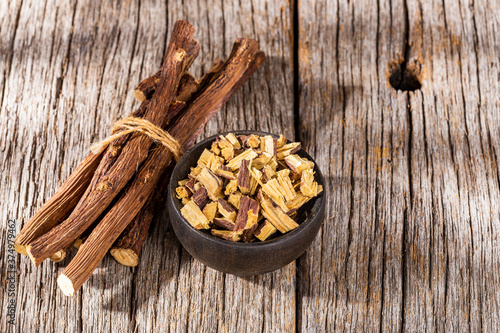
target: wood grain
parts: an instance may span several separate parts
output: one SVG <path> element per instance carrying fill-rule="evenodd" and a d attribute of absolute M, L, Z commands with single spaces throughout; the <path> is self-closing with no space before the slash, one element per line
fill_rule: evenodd
<path fill-rule="evenodd" d="M 441 331 L 495 331 L 498 324 L 498 245 L 498 174 L 495 151 L 498 116 L 492 112 L 498 105 L 498 57 L 493 50 L 498 45 L 498 19 L 492 16 L 499 11 L 490 3 L 469 4 L 456 1 L 390 1 L 363 1 L 363 6 L 356 3 L 328 2 L 303 3 L 299 1 L 299 32 L 300 138 L 330 177 L 330 212 L 321 234 L 306 255 L 298 261 L 299 329 L 303 331 Z M 390 63 L 403 61 L 409 66 L 415 62 L 422 66 L 422 89 L 414 92 L 395 91 L 387 82 Z"/>
<path fill-rule="evenodd" d="M 53 193 L 87 153 L 89 145 L 107 136 L 112 123 L 138 106 L 131 93 L 137 84 L 160 68 L 168 34 L 177 18 L 188 19 L 197 29 L 195 36 L 201 44 L 201 53 L 192 68 L 198 78 L 216 59 L 228 57 L 234 39 L 241 36 L 257 38 L 268 57 L 264 65 L 205 129 L 203 137 L 231 129 L 261 129 L 299 139 L 321 167 L 328 181 L 328 217 L 310 249 L 297 261 L 272 274 L 241 279 L 212 270 L 193 260 L 175 238 L 165 211 L 155 218 L 137 268 L 121 267 L 109 255 L 73 299 L 63 296 L 56 286 L 56 279 L 69 259 L 57 264 L 45 262 L 35 270 L 27 257 L 17 257 L 16 326 L 9 325 L 4 314 L 8 301 L 5 277 L 7 252 L 1 256 L 0 332 L 116 332 L 210 331 L 239 332 L 427 331 L 494 332 L 500 324 L 500 187 L 497 155 L 500 150 L 500 57 L 500 10 L 496 1 L 406 0 L 348 2 L 319 0 L 290 2 L 257 0 L 238 2 L 210 0 L 206 2 L 165 1 L 13 0 L 0 2 L 0 211 L 5 221 L 0 228 L 0 247 L 7 248 L 7 219 L 16 219 L 16 232 Z M 421 64 L 421 89 L 413 92 L 395 91 L 388 82 L 391 66 L 402 61 L 405 65 Z"/>
<path fill-rule="evenodd" d="M 55 190 L 59 181 L 64 180 L 91 143 L 107 135 L 113 121 L 129 113 L 134 105 L 131 91 L 140 80 L 154 72 L 162 61 L 167 35 L 177 18 L 188 18 L 197 28 L 196 38 L 202 42 L 202 53 L 196 62 L 194 73 L 199 77 L 216 59 L 228 56 L 234 40 L 241 36 L 260 39 L 262 49 L 273 57 L 229 104 L 219 117 L 208 126 L 206 135 L 234 128 L 261 128 L 293 135 L 292 67 L 286 65 L 292 63 L 292 40 L 291 29 L 291 11 L 287 3 L 250 3 L 244 8 L 224 8 L 222 3 L 200 4 L 201 8 L 191 8 L 189 13 L 183 11 L 181 2 L 169 2 L 168 10 L 164 3 L 134 3 L 77 1 L 62 9 L 56 3 L 32 4 L 25 2 L 21 4 L 20 22 L 32 21 L 51 29 L 42 39 L 33 22 L 31 29 L 14 38 L 14 46 L 35 39 L 37 43 L 28 47 L 29 52 L 18 52 L 23 46 L 14 49 L 12 63 L 18 65 L 14 76 L 5 76 L 6 99 L 2 105 L 2 113 L 6 115 L 11 129 L 18 125 L 18 142 L 3 139 L 9 149 L 1 159 L 6 160 L 9 151 L 17 151 L 11 158 L 18 159 L 18 167 L 8 161 L 4 164 L 9 172 L 2 187 L 2 194 L 18 195 L 1 208 L 5 215 L 17 218 L 19 227 Z M 67 260 L 58 265 L 44 263 L 39 270 L 33 270 L 24 257 L 20 259 L 18 294 L 18 329 L 36 327 L 41 331 L 137 331 L 164 330 L 166 323 L 170 323 L 170 330 L 212 331 L 215 326 L 227 331 L 258 330 L 263 327 L 268 331 L 283 331 L 295 326 L 294 315 L 295 265 L 291 265 L 275 273 L 249 279 L 236 278 L 205 268 L 183 251 L 170 230 L 166 216 L 155 221 L 153 231 L 141 256 L 141 263 L 136 269 L 124 268 L 108 256 L 75 298 L 64 298 L 56 288 L 55 279 Z M 22 147 L 44 151 L 38 160 L 23 157 Z M 38 76 L 36 89 L 19 75 L 24 71 Z M 62 39 L 66 44 L 59 50 L 56 40 L 53 49 L 54 60 L 40 57 L 41 52 L 46 58 L 56 38 Z M 264 105 L 274 103 L 280 122 L 273 120 Z M 253 18 L 246 14 L 253 8 L 261 13 Z M 28 115 L 45 120 L 31 124 Z M 52 17 L 46 17 L 48 8 L 57 9 Z M 44 75 L 55 76 L 51 87 Z M 49 60 L 62 63 L 52 67 L 47 68 Z M 36 189 L 17 189 L 28 184 Z M 32 61 L 40 61 L 37 67 L 30 67 Z M 253 318 L 251 322 L 247 320 L 247 309 Z M 263 15 L 267 9 L 274 11 L 269 16 Z M 1 328 L 8 328 L 4 317 Z M 261 125 L 259 121 L 268 121 L 268 126 Z M 240 16 L 247 16 L 247 21 L 240 21 Z M 31 291 L 34 285 L 39 285 L 36 292 Z M 41 109 L 37 105 L 50 104 Z M 248 299 L 253 307 L 248 310 Z M 44 165 L 45 170 L 38 165 L 38 161 Z M 241 98 L 250 95 L 252 100 Z"/>

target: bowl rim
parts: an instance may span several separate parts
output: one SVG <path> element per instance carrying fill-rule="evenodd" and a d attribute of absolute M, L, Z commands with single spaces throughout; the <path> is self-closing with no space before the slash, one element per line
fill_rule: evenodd
<path fill-rule="evenodd" d="M 181 158 L 176 164 L 172 172 L 168 188 L 168 198 L 180 219 L 185 224 L 200 237 L 224 246 L 230 246 L 245 249 L 267 246 L 278 246 L 282 243 L 286 242 L 295 235 L 302 233 L 317 217 L 322 211 L 321 206 L 326 205 L 326 198 L 325 194 L 327 190 L 324 177 L 316 161 L 302 148 L 298 151 L 315 164 L 315 172 L 319 173 L 318 181 L 323 187 L 323 191 L 314 200 L 320 200 L 318 208 L 305 220 L 296 228 L 276 238 L 264 241 L 246 243 L 242 242 L 234 242 L 217 237 L 194 228 L 182 215 L 174 200 L 180 200 L 175 197 L 174 192 L 177 185 L 173 183 L 174 175 L 179 172 L 180 166 L 184 164 L 189 155 L 200 146 L 213 141 L 217 138 L 231 133 L 238 135 L 256 134 L 260 136 L 263 135 L 271 135 L 274 139 L 280 135 L 258 130 L 233 130 L 219 133 L 211 136 L 198 142 L 185 152 Z M 287 142 L 293 142 L 288 139 Z M 317 203 L 315 202 L 313 208 Z"/>

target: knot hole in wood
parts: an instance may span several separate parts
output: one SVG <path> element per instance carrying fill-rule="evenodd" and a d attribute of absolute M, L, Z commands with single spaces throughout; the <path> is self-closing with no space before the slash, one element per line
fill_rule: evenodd
<path fill-rule="evenodd" d="M 405 59 L 392 61 L 389 65 L 388 74 L 388 79 L 390 84 L 394 89 L 404 91 L 413 91 L 421 89 L 421 65 L 419 61 L 415 60 L 408 63 Z"/>

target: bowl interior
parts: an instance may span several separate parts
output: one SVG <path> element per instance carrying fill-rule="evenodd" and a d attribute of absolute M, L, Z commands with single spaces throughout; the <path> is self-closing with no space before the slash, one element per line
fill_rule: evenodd
<path fill-rule="evenodd" d="M 323 176 L 316 163 L 313 158 L 302 149 L 297 152 L 298 155 L 306 158 L 314 163 L 315 181 L 319 184 L 323 186 L 323 192 L 299 208 L 296 219 L 295 219 L 300 226 L 284 234 L 279 233 L 265 241 L 254 242 L 250 243 L 234 242 L 219 238 L 211 235 L 209 230 L 199 230 L 192 227 L 187 220 L 180 215 L 180 210 L 183 206 L 180 200 L 175 197 L 175 190 L 179 181 L 185 179 L 190 172 L 190 168 L 196 166 L 199 157 L 205 148 L 210 149 L 212 142 L 221 135 L 225 136 L 230 133 L 237 135 L 246 135 L 255 134 L 261 136 L 270 135 L 277 139 L 278 136 L 274 134 L 260 131 L 252 131 L 240 130 L 238 131 L 230 131 L 212 136 L 198 143 L 185 153 L 176 165 L 172 173 L 169 188 L 169 200 L 173 200 L 173 205 L 179 213 L 179 215 L 184 223 L 190 227 L 195 232 L 215 242 L 226 244 L 228 243 L 238 247 L 241 246 L 246 248 L 254 246 L 262 246 L 266 244 L 279 242 L 300 232 L 309 225 L 320 211 L 321 205 L 324 204 L 324 194 L 326 190 Z"/>

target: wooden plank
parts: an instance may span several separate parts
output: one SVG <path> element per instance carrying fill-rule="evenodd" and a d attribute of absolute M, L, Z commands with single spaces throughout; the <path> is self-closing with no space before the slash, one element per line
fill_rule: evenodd
<path fill-rule="evenodd" d="M 12 60 L 14 52 L 14 41 L 18 28 L 19 18 L 21 10 L 21 1 L 15 2 L 4 2 L 0 3 L 0 13 L 6 13 L 0 16 L 0 44 L 2 48 L 0 63 L 1 82 L 0 87 L 0 118 L 5 119 L 6 110 L 2 107 L 5 90 L 6 82 L 12 70 Z M 0 246 L 5 250 L 0 261 L 0 269 L 2 273 L 2 278 L 0 286 L 0 303 L 1 309 L 4 309 L 4 315 L 0 319 L 0 330 L 7 333 L 9 325 L 8 322 L 11 318 L 7 316 L 11 313 L 7 311 L 11 301 L 15 299 L 10 290 L 10 284 L 7 279 L 11 277 L 12 273 L 5 273 L 10 269 L 8 259 L 10 259 L 7 249 L 9 238 L 8 232 L 12 229 L 9 219 L 13 219 L 17 214 L 16 207 L 7 207 L 7 198 L 12 199 L 14 193 L 9 193 L 3 190 L 7 185 L 2 176 L 6 173 L 2 172 L 0 176 L 0 180 L 2 180 L 1 194 L 0 211 L 5 220 L 2 224 L 0 236 Z M 2 147 L 0 154 L 1 165 L 7 165 L 8 155 L 3 151 L 6 151 L 6 141 L 12 138 L 12 131 L 8 131 L 8 122 L 2 122 L 0 126 L 0 147 Z M 16 259 L 16 269 L 18 264 Z M 18 183 L 13 186 L 19 186 Z"/>
<path fill-rule="evenodd" d="M 72 130 L 71 125 L 65 126 L 65 113 L 54 107 L 58 92 L 58 83 L 64 75 L 64 67 L 68 61 L 66 56 L 71 37 L 71 20 L 74 10 L 74 3 L 57 4 L 53 2 L 24 1 L 20 3 L 13 3 L 13 7 L 21 8 L 19 13 L 12 13 L 12 19 L 16 21 L 16 30 L 13 35 L 11 61 L 7 70 L 3 88 L 4 93 L 1 108 L 1 117 L 5 120 L 2 132 L 2 199 L 2 217 L 16 219 L 17 230 L 54 191 L 59 180 L 66 177 L 79 159 L 76 154 L 71 158 L 71 150 L 65 142 L 65 133 Z M 79 328 L 80 300 L 65 299 L 56 294 L 55 281 L 58 269 L 57 265 L 44 265 L 35 271 L 26 256 L 18 260 L 18 271 L 16 293 L 16 326 L 7 325 L 5 315 L 1 319 L 1 330 L 5 332 L 9 330 L 28 331 L 33 327 L 38 327 L 40 331 L 52 331 L 56 326 L 59 330 Z M 59 155 L 68 150 L 68 158 L 63 161 Z M 8 247 L 3 238 L 1 248 Z M 3 227 L 2 236 L 6 234 Z"/>
<path fill-rule="evenodd" d="M 494 110 L 498 105 L 498 58 L 493 51 L 497 45 L 498 11 L 490 2 L 472 6 L 456 1 L 434 2 L 365 2 L 361 5 L 321 2 L 299 6 L 299 70 L 301 126 L 300 139 L 304 141 L 330 178 L 330 216 L 310 251 L 297 263 L 301 331 L 357 331 L 368 330 L 391 331 L 494 331 L 498 324 L 498 250 L 495 242 L 498 238 L 498 171 L 495 154 L 498 116 Z M 387 82 L 390 61 L 402 59 L 409 65 L 414 61 L 421 63 L 423 70 L 423 87 L 417 92 L 395 92 Z"/>
<path fill-rule="evenodd" d="M 495 330 L 499 320 L 498 295 L 498 259 L 494 257 L 495 241 L 499 236 L 498 221 L 498 170 L 496 164 L 491 164 L 495 159 L 488 126 L 497 122 L 497 115 L 489 112 L 486 100 L 498 100 L 498 57 L 491 48 L 492 32 L 489 28 L 490 23 L 498 25 L 498 18 L 494 15 L 485 14 L 490 22 L 475 18 L 477 11 L 466 3 L 458 1 L 449 1 L 437 4 L 425 3 L 420 6 L 409 5 L 410 17 L 422 17 L 422 21 L 416 21 L 410 30 L 409 43 L 419 40 L 411 50 L 410 57 L 421 61 L 426 69 L 425 84 L 422 91 L 410 96 L 413 123 L 418 122 L 425 130 L 424 142 L 426 146 L 428 163 L 432 178 L 423 184 L 430 187 L 427 191 L 414 190 L 414 202 L 418 202 L 420 196 L 432 196 L 434 218 L 426 222 L 432 239 L 419 228 L 419 221 L 415 218 L 414 232 L 408 236 L 407 257 L 416 260 L 407 260 L 409 273 L 431 270 L 421 278 L 428 278 L 429 286 L 424 287 L 416 274 L 408 274 L 407 329 L 419 321 L 422 329 L 432 330 L 485 331 Z M 486 62 L 490 73 L 479 72 L 479 58 Z M 414 207 L 412 215 L 418 216 L 418 207 Z M 495 8 L 489 7 L 488 11 L 494 14 Z M 484 123 L 483 115 L 488 115 L 488 121 Z M 423 294 L 432 296 L 423 301 Z M 412 164 L 418 155 L 412 154 Z M 480 8 L 489 4 L 477 3 Z M 418 173 L 418 165 L 412 173 Z"/>
<path fill-rule="evenodd" d="M 269 57 L 264 67 L 228 104 L 221 114 L 208 125 L 204 136 L 238 128 L 267 130 L 293 137 L 292 12 L 287 2 L 252 1 L 242 6 L 216 2 L 189 7 L 179 2 L 154 4 L 148 3 L 94 2 L 81 0 L 64 4 L 28 1 L 9 4 L 10 20 L 2 15 L 2 39 L 14 46 L 10 60 L 1 63 L 4 69 L 5 95 L 1 107 L 2 116 L 7 120 L 6 127 L 16 131 L 2 131 L 2 183 L 2 215 L 18 219 L 17 230 L 57 188 L 86 153 L 89 144 L 106 136 L 115 120 L 128 114 L 135 105 L 130 92 L 141 79 L 155 72 L 160 64 L 165 48 L 167 36 L 177 18 L 188 18 L 197 28 L 197 38 L 202 42 L 202 52 L 194 67 L 194 73 L 199 76 L 215 59 L 227 57 L 236 38 L 241 36 L 258 38 Z M 125 268 L 107 257 L 74 298 L 63 297 L 57 288 L 56 278 L 69 258 L 58 264 L 46 262 L 36 270 L 25 256 L 20 259 L 17 292 L 18 326 L 9 328 L 28 331 L 35 327 L 39 331 L 138 331 L 163 330 L 166 322 L 171 330 L 210 331 L 215 327 L 222 331 L 292 331 L 295 325 L 295 264 L 290 265 L 274 273 L 247 279 L 224 275 L 195 262 L 180 246 L 171 232 L 167 217 L 162 217 L 154 222 L 154 233 L 149 237 L 138 269 Z M 6 319 L 2 316 L 1 331 L 7 331 Z M 19 12 L 19 30 L 16 34 L 16 12 Z M 6 232 L 2 232 L 2 245 L 6 246 Z"/>
<path fill-rule="evenodd" d="M 408 132 L 405 95 L 388 90 L 385 75 L 389 61 L 403 54 L 404 28 L 403 3 L 394 1 L 391 5 L 381 2 L 367 1 L 362 4 L 319 2 L 312 5 L 299 3 L 299 39 L 300 139 L 316 159 L 329 181 L 329 206 L 328 217 L 312 247 L 299 261 L 299 273 L 300 331 L 393 331 L 401 328 L 402 294 L 402 262 L 398 260 L 402 252 L 405 209 L 408 199 Z"/>
<path fill-rule="evenodd" d="M 474 201 L 479 203 L 474 209 L 472 224 L 473 228 L 474 249 L 472 261 L 473 269 L 472 282 L 477 291 L 473 296 L 475 304 L 479 303 L 482 310 L 479 327 L 485 331 L 494 329 L 500 326 L 500 295 L 498 291 L 500 286 L 500 250 L 498 246 L 500 223 L 500 205 L 498 155 L 500 151 L 500 129 L 498 116 L 500 84 L 499 80 L 500 66 L 500 60 L 498 56 L 500 19 L 498 15 L 500 8 L 498 3 L 479 2 L 470 8 L 462 4 L 460 10 L 465 12 L 462 16 L 472 23 L 468 28 L 470 38 L 477 42 L 477 46 L 473 48 L 476 54 L 475 65 L 476 72 L 469 82 L 470 86 L 476 89 L 475 99 L 468 100 L 470 108 L 476 112 L 466 112 L 468 127 L 471 121 L 477 130 L 475 141 L 470 144 L 473 150 L 472 165 L 474 176 L 481 180 L 481 187 L 476 187 L 476 195 Z M 460 43 L 462 48 L 467 47 L 461 54 L 471 49 L 471 43 Z M 484 154 L 482 161 L 476 161 L 475 157 L 480 153 Z M 479 224 L 477 217 L 485 218 L 489 222 Z M 477 318 L 477 309 L 473 310 L 471 317 Z M 477 240 L 481 240 L 480 247 L 476 249 Z M 461 61 L 462 66 L 467 66 L 469 62 Z M 462 76 L 466 78 L 469 72 L 465 72 Z"/>
<path fill-rule="evenodd" d="M 89 144 L 107 135 L 110 127 L 115 120 L 128 114 L 132 108 L 124 109 L 124 105 L 132 100 L 130 91 L 139 80 L 139 74 L 131 71 L 137 32 L 138 6 L 131 4 L 122 6 L 120 2 L 97 3 L 90 1 L 71 2 L 64 4 L 53 2 L 24 1 L 19 19 L 19 30 L 15 37 L 11 72 L 6 81 L 2 113 L 13 131 L 7 132 L 5 155 L 1 156 L 6 172 L 2 172 L 2 196 L 10 194 L 10 199 L 2 208 L 4 215 L 17 219 L 19 228 L 56 189 L 88 151 Z M 18 330 L 30 331 L 34 326 L 39 331 L 91 331 L 95 329 L 113 331 L 128 331 L 131 300 L 132 271 L 107 258 L 80 292 L 73 298 L 64 297 L 57 288 L 56 279 L 68 259 L 59 264 L 47 262 L 35 270 L 27 258 L 20 259 L 17 293 Z M 159 66 L 163 50 L 146 43 L 150 46 L 135 63 Z M 148 34 L 151 41 L 164 31 L 165 13 L 155 32 L 150 30 L 155 26 L 150 22 Z M 2 316 L 2 328 L 6 325 Z"/>
<path fill-rule="evenodd" d="M 258 277 L 240 278 L 220 273 L 193 260 L 180 246 L 174 236 L 165 213 L 163 217 L 155 221 L 145 246 L 134 281 L 134 300 L 135 326 L 138 332 L 161 331 L 168 329 L 172 331 L 209 332 L 215 331 L 230 332 L 262 331 L 275 332 L 293 331 L 295 324 L 295 264 L 290 265 L 276 272 Z M 236 95 L 230 100 L 225 108 L 206 127 L 203 137 L 234 129 L 259 129 L 278 133 L 282 132 L 293 139 L 293 97 L 291 9 L 286 1 L 254 1 L 238 4 L 214 1 L 195 3 L 186 7 L 182 2 L 174 1 L 168 5 L 168 27 L 172 26 L 176 19 L 185 18 L 197 27 L 195 38 L 201 42 L 201 52 L 193 67 L 193 73 L 199 77 L 215 59 L 228 57 L 235 38 L 242 37 L 257 38 L 261 44 L 261 48 L 268 56 L 264 65 Z"/>

